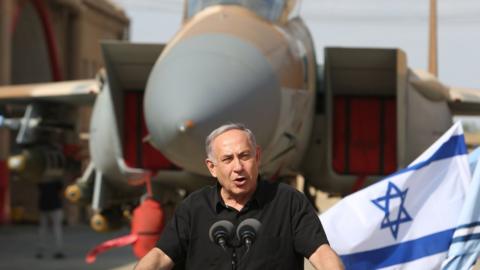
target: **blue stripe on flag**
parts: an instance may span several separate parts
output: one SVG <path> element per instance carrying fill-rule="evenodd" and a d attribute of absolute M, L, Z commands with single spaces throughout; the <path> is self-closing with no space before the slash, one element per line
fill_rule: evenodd
<path fill-rule="evenodd" d="M 436 161 L 447 158 L 454 157 L 452 156 L 467 154 L 467 150 L 463 134 L 450 137 L 448 141 L 447 141 L 428 159 L 411 167 L 423 167 L 434 161 Z"/>
<path fill-rule="evenodd" d="M 456 227 L 457 231 L 458 229 L 469 228 L 474 227 L 480 225 L 480 222 L 476 221 L 478 222 L 475 222 L 467 224 L 461 225 Z"/>
<path fill-rule="evenodd" d="M 448 141 L 447 141 L 428 159 L 424 161 L 418 163 L 414 165 L 400 170 L 382 179 L 383 180 L 391 178 L 391 177 L 411 171 L 420 169 L 426 166 L 435 161 L 453 157 L 459 155 L 463 155 L 468 153 L 463 133 L 462 135 L 457 135 L 450 137 Z"/>
<path fill-rule="evenodd" d="M 467 241 L 480 239 L 480 233 L 472 233 L 468 234 L 461 236 L 454 237 L 452 240 L 452 244 L 454 243 L 461 242 L 465 242 Z M 461 230 L 459 229 L 478 227 L 476 226 L 480 225 L 480 222 L 473 222 L 473 223 L 461 225 L 456 227 L 456 230 Z"/>
<path fill-rule="evenodd" d="M 452 236 L 455 230 L 456 229 L 450 229 L 444 231 L 401 243 L 377 249 L 345 255 L 342 255 L 341 258 L 347 269 L 373 269 L 390 266 L 415 260 L 424 257 L 447 251 L 450 245 Z"/>
<path fill-rule="evenodd" d="M 452 244 L 455 243 L 460 242 L 464 242 L 472 240 L 476 240 L 480 239 L 480 233 L 475 233 L 477 234 L 470 234 L 463 236 L 456 237 L 452 239 Z"/>

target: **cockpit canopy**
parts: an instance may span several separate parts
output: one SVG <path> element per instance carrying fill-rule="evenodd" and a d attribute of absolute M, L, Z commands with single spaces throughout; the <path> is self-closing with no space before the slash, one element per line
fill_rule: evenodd
<path fill-rule="evenodd" d="M 254 12 L 261 17 L 274 23 L 280 23 L 284 22 L 288 19 L 297 16 L 299 12 L 300 0 L 185 0 L 185 6 L 184 21 L 188 20 L 196 14 L 209 6 L 218 5 L 237 5 L 242 6 Z"/>

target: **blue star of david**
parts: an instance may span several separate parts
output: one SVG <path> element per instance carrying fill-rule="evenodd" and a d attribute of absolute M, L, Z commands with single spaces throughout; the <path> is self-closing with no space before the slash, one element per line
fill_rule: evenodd
<path fill-rule="evenodd" d="M 389 182 L 386 193 L 385 195 L 371 201 L 379 208 L 384 211 L 385 215 L 382 221 L 381 225 L 381 229 L 390 228 L 393 237 L 396 239 L 398 234 L 400 224 L 407 222 L 412 221 L 412 219 L 405 209 L 404 204 L 408 189 L 402 192 L 397 186 L 390 182 Z M 394 199 L 399 199 L 400 203 L 398 207 L 398 212 L 395 214 L 390 211 L 392 206 L 394 210 L 396 207 L 391 205 L 391 201 Z"/>

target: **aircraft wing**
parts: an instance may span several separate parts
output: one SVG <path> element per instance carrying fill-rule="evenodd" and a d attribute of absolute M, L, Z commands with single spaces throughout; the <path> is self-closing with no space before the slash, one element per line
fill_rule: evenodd
<path fill-rule="evenodd" d="M 96 96 L 99 92 L 99 84 L 97 80 L 90 79 L 92 80 L 84 80 L 68 81 L 31 84 L 16 85 L 0 86 L 0 103 L 6 104 L 9 103 L 20 103 L 22 104 L 29 103 L 35 100 L 56 101 L 64 103 L 77 105 L 84 104 L 92 104 Z"/>
<path fill-rule="evenodd" d="M 449 90 L 450 98 L 449 102 L 449 106 L 452 111 L 454 115 L 480 115 L 480 89 L 475 89 L 454 87 L 450 87 Z"/>
<path fill-rule="evenodd" d="M 419 92 L 425 97 L 433 101 L 446 101 L 448 104 L 450 109 L 454 115 L 480 115 L 480 89 L 465 88 L 448 86 L 442 83 L 434 76 L 426 71 L 418 70 L 414 70 L 411 74 L 409 81 L 415 88 Z"/>

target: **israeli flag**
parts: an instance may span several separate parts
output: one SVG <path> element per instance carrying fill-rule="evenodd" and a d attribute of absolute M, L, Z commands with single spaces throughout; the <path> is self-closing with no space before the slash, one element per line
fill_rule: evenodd
<path fill-rule="evenodd" d="M 453 236 L 452 242 L 448 253 L 448 257 L 442 265 L 442 270 L 466 270 L 471 268 L 480 254 L 480 159 L 480 148 L 478 148 L 470 154 L 469 157 L 470 168 L 473 173 L 473 177 L 465 202 L 463 209 L 461 211 L 460 218 Z"/>
<path fill-rule="evenodd" d="M 347 269 L 439 269 L 447 254 L 459 217 L 471 179 L 463 130 L 460 123 L 456 123 L 428 149 L 407 167 L 366 188 L 346 197 L 330 209 L 320 216 L 331 246 L 341 257 Z"/>

